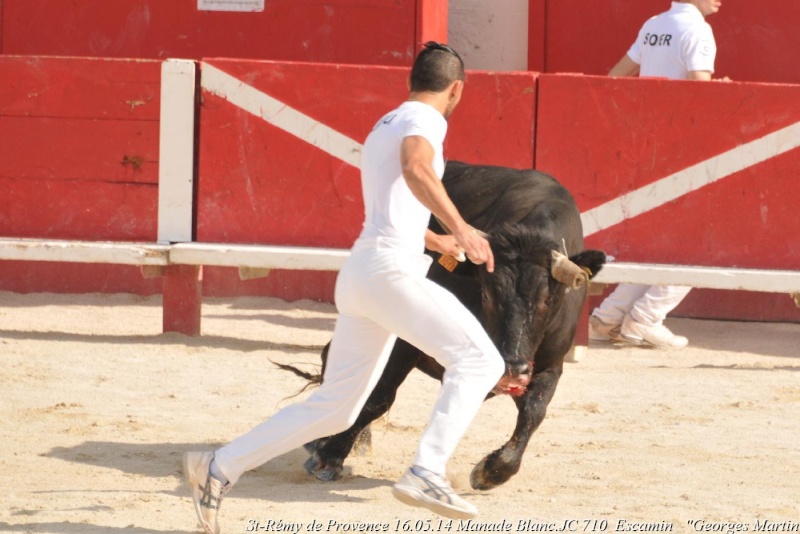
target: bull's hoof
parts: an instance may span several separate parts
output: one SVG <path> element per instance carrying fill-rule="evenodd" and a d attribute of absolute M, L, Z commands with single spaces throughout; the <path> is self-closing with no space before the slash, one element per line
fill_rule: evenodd
<path fill-rule="evenodd" d="M 341 467 L 332 466 L 321 461 L 316 455 L 311 455 L 304 464 L 304 467 L 308 474 L 313 476 L 319 480 L 329 482 L 337 480 L 340 476 L 342 471 Z"/>
<path fill-rule="evenodd" d="M 501 449 L 490 454 L 480 461 L 473 469 L 470 476 L 470 483 L 472 488 L 478 490 L 490 490 L 506 482 L 518 471 L 519 467 L 518 462 L 514 468 L 514 464 L 503 461 L 503 450 Z"/>
<path fill-rule="evenodd" d="M 319 466 L 320 461 L 313 455 L 308 458 L 304 464 L 304 468 L 308 474 L 314 476 L 316 471 Z"/>
<path fill-rule="evenodd" d="M 319 480 L 325 482 L 332 482 L 336 480 L 340 477 L 342 469 L 330 468 L 325 468 L 317 471 L 314 476 Z"/>

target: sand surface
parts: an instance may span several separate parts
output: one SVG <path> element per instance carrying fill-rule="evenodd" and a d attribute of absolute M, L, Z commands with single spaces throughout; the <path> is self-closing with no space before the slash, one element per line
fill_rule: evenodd
<path fill-rule="evenodd" d="M 372 453 L 348 459 L 342 480 L 326 484 L 309 477 L 301 466 L 307 454 L 297 449 L 245 475 L 225 500 L 220 517 L 224 532 L 279 531 L 353 532 L 366 523 L 384 525 L 387 532 L 546 531 L 585 532 L 635 532 L 651 526 L 674 532 L 800 532 L 800 324 L 746 323 L 669 319 L 670 328 L 690 338 L 691 348 L 676 352 L 594 345 L 580 362 L 568 364 L 547 417 L 528 448 L 520 473 L 505 485 L 486 493 L 469 489 L 468 476 L 473 465 L 511 436 L 516 409 L 508 397 L 487 401 L 449 465 L 454 485 L 481 509 L 481 517 L 470 524 L 449 523 L 428 512 L 406 507 L 393 499 L 389 487 L 409 464 L 439 384 L 415 371 L 401 388 L 395 405 L 388 416 L 374 425 Z M 332 305 L 258 298 L 204 300 L 202 338 L 162 333 L 160 298 L 123 295 L 65 295 L 0 293 L 0 437 L 0 475 L 0 532 L 87 533 L 196 533 L 196 520 L 181 473 L 181 454 L 188 449 L 211 449 L 247 431 L 289 402 L 305 381 L 275 368 L 270 361 L 298 364 L 313 371 L 321 347 L 328 341 L 336 317 Z"/>

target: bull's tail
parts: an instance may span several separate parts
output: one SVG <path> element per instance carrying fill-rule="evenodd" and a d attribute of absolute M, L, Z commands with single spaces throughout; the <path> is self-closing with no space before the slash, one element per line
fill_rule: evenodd
<path fill-rule="evenodd" d="M 322 373 L 315 374 L 309 373 L 291 365 L 281 364 L 270 360 L 271 363 L 282 370 L 288 371 L 304 379 L 308 380 L 308 383 L 304 386 L 296 393 L 287 398 L 296 397 L 310 388 L 319 386 L 322 382 Z"/>

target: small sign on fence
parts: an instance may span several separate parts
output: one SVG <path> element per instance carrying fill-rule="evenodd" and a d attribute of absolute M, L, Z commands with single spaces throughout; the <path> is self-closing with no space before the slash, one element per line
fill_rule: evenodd
<path fill-rule="evenodd" d="M 264 11 L 265 0 L 198 0 L 198 11 L 219 11 L 242 12 L 259 12 Z"/>

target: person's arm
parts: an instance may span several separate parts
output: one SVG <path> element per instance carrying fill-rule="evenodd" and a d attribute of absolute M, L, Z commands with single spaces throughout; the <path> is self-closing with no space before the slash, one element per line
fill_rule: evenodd
<path fill-rule="evenodd" d="M 691 80 L 708 81 L 712 80 L 712 73 L 709 71 L 690 71 L 687 76 L 687 79 Z"/>
<path fill-rule="evenodd" d="M 469 257 L 470 261 L 477 264 L 485 263 L 488 272 L 494 272 L 494 258 L 488 241 L 476 233 L 474 229 L 462 218 L 433 169 L 432 164 L 435 154 L 433 147 L 428 140 L 421 136 L 412 135 L 404 138 L 401 145 L 401 160 L 403 175 L 411 191 L 417 199 L 448 227 L 457 244 Z M 430 236 L 426 232 L 426 243 Z"/>
<path fill-rule="evenodd" d="M 721 78 L 713 78 L 712 73 L 708 71 L 689 71 L 687 79 L 692 80 L 708 81 L 729 82 L 733 81 L 729 77 L 725 76 Z"/>
<path fill-rule="evenodd" d="M 637 76 L 640 71 L 640 65 L 634 62 L 626 53 L 610 71 L 608 75 L 612 77 L 628 77 Z"/>

